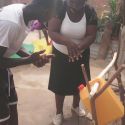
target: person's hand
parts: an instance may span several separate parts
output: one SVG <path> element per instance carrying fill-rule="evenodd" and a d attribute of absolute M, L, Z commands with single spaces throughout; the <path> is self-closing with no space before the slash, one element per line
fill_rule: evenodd
<path fill-rule="evenodd" d="M 33 63 L 35 66 L 40 67 L 44 66 L 45 64 L 49 62 L 50 58 L 53 58 L 54 56 L 54 54 L 50 54 L 46 55 L 47 54 L 42 54 L 41 56 L 40 54 L 40 59 L 39 59 Z"/>
<path fill-rule="evenodd" d="M 31 59 L 31 61 L 35 66 L 40 67 L 44 66 L 45 64 L 49 62 L 50 58 L 53 58 L 55 56 L 53 54 L 49 54 L 49 55 L 44 54 L 45 50 L 43 50 L 32 54 L 29 58 Z"/>
<path fill-rule="evenodd" d="M 83 57 L 81 55 L 81 51 L 78 45 L 75 43 L 71 41 L 72 42 L 68 42 L 67 46 L 69 57 L 69 62 L 75 62 L 73 61 L 80 59 L 78 58 Z"/>

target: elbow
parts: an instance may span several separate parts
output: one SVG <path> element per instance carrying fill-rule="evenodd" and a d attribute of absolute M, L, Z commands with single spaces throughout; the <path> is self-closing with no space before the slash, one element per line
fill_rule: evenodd
<path fill-rule="evenodd" d="M 0 63 L 0 69 L 5 69 L 6 68 L 4 64 L 2 63 Z"/>
<path fill-rule="evenodd" d="M 50 37 L 53 41 L 56 41 L 56 32 L 49 31 L 48 33 Z"/>
<path fill-rule="evenodd" d="M 95 42 L 96 38 L 96 35 L 92 35 L 91 37 L 90 35 L 90 40 L 88 40 L 92 43 L 91 44 Z"/>
<path fill-rule="evenodd" d="M 0 69 L 5 69 L 10 67 L 7 67 L 6 62 L 5 60 L 4 62 L 4 60 L 1 56 L 0 61 Z"/>
<path fill-rule="evenodd" d="M 94 35 L 93 37 L 92 35 L 92 40 L 95 41 L 96 39 L 96 35 Z"/>
<path fill-rule="evenodd" d="M 92 41 L 94 42 L 96 39 L 96 32 L 90 35 Z"/>
<path fill-rule="evenodd" d="M 53 38 L 53 32 L 48 32 L 49 35 L 52 40 Z"/>
<path fill-rule="evenodd" d="M 4 69 L 3 63 L 1 62 L 3 62 L 1 57 L 0 59 L 0 69 Z"/>

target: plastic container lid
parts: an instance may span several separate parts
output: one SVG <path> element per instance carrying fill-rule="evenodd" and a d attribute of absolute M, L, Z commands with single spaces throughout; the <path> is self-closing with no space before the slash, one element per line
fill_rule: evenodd
<path fill-rule="evenodd" d="M 80 84 L 78 88 L 80 90 L 82 90 L 85 86 L 82 84 Z"/>

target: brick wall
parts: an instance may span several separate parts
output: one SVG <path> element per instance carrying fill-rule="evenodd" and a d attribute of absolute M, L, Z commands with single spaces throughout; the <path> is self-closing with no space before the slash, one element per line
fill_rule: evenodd
<path fill-rule="evenodd" d="M 102 16 L 101 15 L 103 11 L 108 9 L 108 0 L 88 0 L 88 1 L 91 5 L 95 7 L 96 11 L 98 14 L 98 16 Z"/>

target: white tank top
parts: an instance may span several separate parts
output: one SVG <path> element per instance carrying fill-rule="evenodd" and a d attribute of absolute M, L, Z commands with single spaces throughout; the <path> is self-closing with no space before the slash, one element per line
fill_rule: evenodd
<path fill-rule="evenodd" d="M 84 15 L 80 21 L 78 22 L 72 22 L 69 17 L 67 11 L 64 19 L 62 22 L 60 33 L 65 36 L 71 39 L 73 39 L 71 40 L 77 44 L 79 44 L 79 40 L 82 40 L 84 37 L 86 33 L 86 17 L 85 13 Z M 68 51 L 66 46 L 64 45 L 59 44 L 53 41 L 53 45 L 56 49 L 64 54 L 68 55 Z"/>

